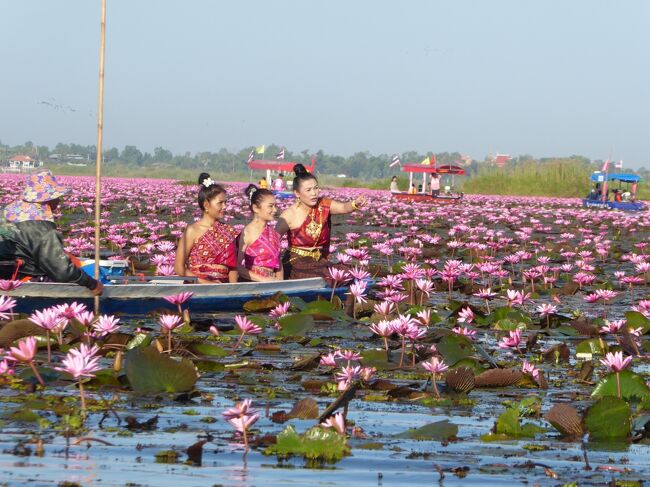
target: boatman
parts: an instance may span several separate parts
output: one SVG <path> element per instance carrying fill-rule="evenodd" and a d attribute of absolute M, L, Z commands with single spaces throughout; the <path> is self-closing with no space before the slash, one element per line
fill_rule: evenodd
<path fill-rule="evenodd" d="M 29 176 L 20 200 L 6 206 L 3 213 L 5 230 L 3 238 L 11 245 L 17 267 L 17 277 L 32 282 L 55 282 L 72 283 L 89 288 L 94 295 L 101 295 L 104 285 L 91 277 L 75 265 L 65 251 L 61 235 L 57 232 L 53 213 L 59 205 L 60 199 L 70 190 L 60 185 L 49 170 L 44 170 Z"/>

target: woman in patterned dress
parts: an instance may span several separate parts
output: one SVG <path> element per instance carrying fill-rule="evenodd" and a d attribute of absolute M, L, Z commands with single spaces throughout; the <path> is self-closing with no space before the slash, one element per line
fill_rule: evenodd
<path fill-rule="evenodd" d="M 238 278 L 237 267 L 237 250 L 235 241 L 237 236 L 237 231 L 231 226 L 220 221 L 225 216 L 226 202 L 227 198 L 225 189 L 210 178 L 209 174 L 203 172 L 199 177 L 199 184 L 198 203 L 203 213 L 201 219 L 187 227 L 178 244 L 175 261 L 175 271 L 177 275 L 197 277 L 199 283 L 237 282 Z"/>
<path fill-rule="evenodd" d="M 350 202 L 342 202 L 319 196 L 320 190 L 316 177 L 307 171 L 302 164 L 295 164 L 294 169 L 296 176 L 293 182 L 293 188 L 296 198 L 296 202 L 281 214 L 276 229 L 280 235 L 287 234 L 288 248 L 283 257 L 282 262 L 284 269 L 285 278 L 290 279 L 313 277 L 319 277 L 330 278 L 329 271 L 330 264 L 328 260 L 331 234 L 331 215 L 342 214 L 348 214 L 362 207 L 365 203 L 365 198 L 361 196 Z"/>
<path fill-rule="evenodd" d="M 249 200 L 253 219 L 242 231 L 239 237 L 238 269 L 241 279 L 252 281 L 275 281 L 283 279 L 282 265 L 280 259 L 280 237 L 274 228 L 270 224 L 274 219 L 277 210 L 275 197 L 269 189 L 260 189 L 251 184 L 246 188 L 245 193 Z"/>

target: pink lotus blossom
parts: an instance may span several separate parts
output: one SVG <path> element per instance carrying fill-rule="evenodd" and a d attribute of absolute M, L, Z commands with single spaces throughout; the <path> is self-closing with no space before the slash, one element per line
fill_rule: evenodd
<path fill-rule="evenodd" d="M 346 433 L 345 420 L 341 412 L 338 412 L 332 416 L 328 417 L 325 421 L 321 423 L 321 426 L 334 429 L 339 435 L 344 436 Z"/>
<path fill-rule="evenodd" d="M 509 331 L 509 335 L 507 337 L 503 337 L 499 343 L 498 346 L 503 349 L 513 348 L 518 351 L 522 339 L 520 329 Z"/>
<path fill-rule="evenodd" d="M 332 352 L 327 354 L 320 357 L 320 362 L 319 360 L 320 365 L 333 367 L 337 367 L 339 363 L 335 362 L 337 357 L 336 352 Z"/>
<path fill-rule="evenodd" d="M 623 370 L 629 366 L 632 361 L 632 356 L 624 357 L 622 351 L 612 353 L 612 352 L 607 353 L 604 359 L 601 359 L 600 362 L 607 367 L 610 371 L 615 372 L 619 372 Z"/>
<path fill-rule="evenodd" d="M 421 364 L 423 368 L 424 368 L 433 374 L 439 374 L 447 370 L 448 366 L 444 362 L 444 360 L 442 360 L 437 357 L 432 357 L 427 361 L 426 361 Z"/>
<path fill-rule="evenodd" d="M 119 329 L 119 324 L 120 319 L 115 317 L 111 315 L 100 315 L 96 323 L 93 324 L 93 328 L 97 336 L 102 337 L 115 332 Z"/>
<path fill-rule="evenodd" d="M 452 328 L 452 332 L 453 332 L 458 335 L 464 336 L 471 340 L 475 340 L 477 331 L 464 326 L 462 327 L 456 327 Z"/>
<path fill-rule="evenodd" d="M 375 304 L 373 308 L 376 313 L 386 316 L 390 314 L 394 311 L 395 307 L 394 303 L 393 303 L 389 301 L 382 301 L 382 302 Z"/>
<path fill-rule="evenodd" d="M 3 291 L 8 292 L 14 290 L 18 288 L 23 284 L 22 281 L 18 280 L 4 279 L 0 279 L 0 290 Z"/>
<path fill-rule="evenodd" d="M 247 399 L 238 403 L 232 408 L 230 408 L 222 413 L 222 415 L 235 429 L 238 433 L 242 434 L 245 447 L 248 451 L 248 438 L 247 433 L 249 428 L 259 420 L 260 416 L 257 410 L 251 408 L 251 399 Z"/>
<path fill-rule="evenodd" d="M 241 333 L 239 338 L 233 348 L 237 349 L 241 343 L 243 339 L 246 334 L 253 335 L 257 335 L 262 333 L 263 329 L 257 325 L 256 325 L 245 316 L 243 315 L 235 315 L 235 322 Z"/>
<path fill-rule="evenodd" d="M 466 307 L 459 311 L 457 321 L 463 323 L 471 323 L 474 319 L 474 314 L 471 309 L 472 308 Z"/>
<path fill-rule="evenodd" d="M 539 369 L 537 368 L 532 364 L 525 360 L 524 360 L 522 364 L 522 372 L 531 376 L 536 380 L 538 380 L 539 376 Z"/>
<path fill-rule="evenodd" d="M 269 312 L 269 316 L 277 320 L 288 314 L 291 304 L 288 300 L 287 302 L 283 303 L 280 304 L 275 307 Z"/>
<path fill-rule="evenodd" d="M 9 357 L 14 360 L 23 363 L 27 363 L 31 362 L 34 358 L 37 350 L 37 343 L 35 337 L 31 336 L 18 341 L 17 347 L 10 347 L 8 351 Z"/>

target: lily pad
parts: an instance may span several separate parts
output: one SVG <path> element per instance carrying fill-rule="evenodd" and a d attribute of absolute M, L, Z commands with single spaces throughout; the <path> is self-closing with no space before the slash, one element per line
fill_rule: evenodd
<path fill-rule="evenodd" d="M 193 354 L 215 357 L 224 357 L 229 356 L 232 352 L 225 349 L 219 346 L 206 343 L 197 342 L 190 345 L 189 349 Z"/>
<path fill-rule="evenodd" d="M 627 326 L 631 328 L 637 328 L 641 327 L 643 330 L 643 334 L 647 333 L 650 329 L 650 320 L 640 313 L 636 311 L 629 311 L 625 313 Z"/>
<path fill-rule="evenodd" d="M 451 423 L 447 420 L 443 420 L 428 424 L 416 429 L 410 429 L 402 433 L 395 435 L 396 438 L 406 439 L 423 440 L 446 441 L 456 436 L 458 432 L 458 425 Z"/>
<path fill-rule="evenodd" d="M 345 437 L 339 434 L 331 428 L 325 428 L 318 426 L 311 428 L 301 435 L 296 432 L 293 426 L 289 425 L 282 432 L 277 435 L 277 443 L 268 447 L 263 454 L 270 455 L 275 454 L 280 458 L 287 458 L 291 456 L 300 456 L 313 461 L 335 462 L 349 454 L 349 449 L 347 446 Z"/>
<path fill-rule="evenodd" d="M 451 334 L 444 337 L 436 346 L 437 349 L 444 359 L 445 363 L 451 366 L 462 360 L 471 356 L 474 352 L 473 346 L 470 340 L 462 336 L 454 334 Z"/>
<path fill-rule="evenodd" d="M 638 399 L 642 399 L 647 396 L 650 396 L 650 388 L 647 386 L 643 377 L 629 370 L 624 370 L 619 373 L 620 386 L 621 390 L 621 395 L 624 400 L 629 400 L 634 398 Z M 617 396 L 617 384 L 616 373 L 611 373 L 597 383 L 591 397 Z"/>
<path fill-rule="evenodd" d="M 258 313 L 265 312 L 269 311 L 281 303 L 274 299 L 253 299 L 255 300 L 250 300 L 244 303 L 243 308 L 247 313 Z"/>
<path fill-rule="evenodd" d="M 581 342 L 576 346 L 576 354 L 605 355 L 609 349 L 606 343 L 602 339 L 598 338 L 591 338 L 593 339 L 588 339 Z"/>
<path fill-rule="evenodd" d="M 521 423 L 519 411 L 515 408 L 509 408 L 501 414 L 497 420 L 495 430 L 496 435 L 501 434 L 516 438 L 523 437 L 533 437 L 534 435 L 545 431 L 545 429 L 531 423 Z"/>
<path fill-rule="evenodd" d="M 314 326 L 314 317 L 308 314 L 291 314 L 282 317 L 279 321 L 281 328 L 279 334 L 285 336 L 296 336 L 301 337 L 306 335 Z"/>
<path fill-rule="evenodd" d="M 590 407 L 585 418 L 585 424 L 591 438 L 597 440 L 605 440 L 625 438 L 629 435 L 631 428 L 631 410 L 629 404 L 625 401 L 614 396 L 604 396 Z"/>
<path fill-rule="evenodd" d="M 198 378 L 197 372 L 193 363 L 186 359 L 176 360 L 159 353 L 154 347 L 139 348 L 129 350 L 126 356 L 125 371 L 130 384 L 134 391 L 143 394 L 153 394 L 161 392 L 175 393 L 188 391 L 192 389 Z"/>
<path fill-rule="evenodd" d="M 361 362 L 364 367 L 373 367 L 379 370 L 384 370 L 392 368 L 396 366 L 396 365 L 388 362 L 387 357 L 386 351 L 383 349 L 372 349 L 368 350 L 361 352 L 362 357 Z"/>

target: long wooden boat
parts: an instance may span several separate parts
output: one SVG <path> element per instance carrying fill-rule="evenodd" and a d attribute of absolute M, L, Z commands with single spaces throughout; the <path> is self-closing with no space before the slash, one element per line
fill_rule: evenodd
<path fill-rule="evenodd" d="M 457 193 L 450 195 L 441 194 L 435 197 L 430 194 L 424 193 L 419 193 L 411 194 L 403 192 L 398 193 L 392 193 L 393 198 L 399 201 L 410 202 L 417 202 L 437 204 L 450 204 L 459 203 L 463 198 L 463 193 Z"/>
<path fill-rule="evenodd" d="M 313 300 L 321 296 L 329 298 L 333 291 L 321 277 L 271 282 L 248 282 L 216 284 L 182 284 L 176 281 L 155 280 L 145 283 L 112 284 L 106 285 L 100 300 L 100 312 L 109 314 L 118 313 L 130 315 L 142 315 L 158 309 L 177 309 L 163 298 L 183 292 L 192 292 L 193 296 L 187 303 L 192 312 L 203 313 L 241 310 L 244 303 L 252 299 L 267 298 L 279 292 L 291 297 L 300 297 L 306 300 Z M 92 309 L 93 298 L 89 290 L 74 284 L 60 283 L 31 283 L 27 282 L 14 291 L 3 293 L 15 298 L 17 302 L 15 312 L 28 313 L 54 305 L 74 301 L 84 303 Z M 348 290 L 347 286 L 335 289 L 335 294 L 344 299 L 344 295 Z"/>

